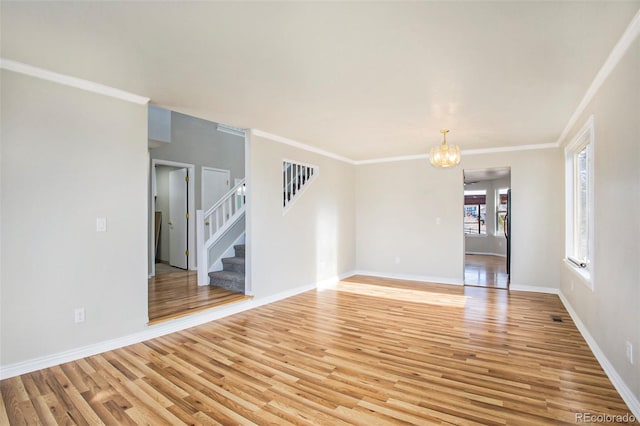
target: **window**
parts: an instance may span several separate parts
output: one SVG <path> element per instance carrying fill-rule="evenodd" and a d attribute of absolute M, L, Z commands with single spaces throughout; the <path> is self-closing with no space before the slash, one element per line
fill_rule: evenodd
<path fill-rule="evenodd" d="M 589 284 L 591 287 L 591 279 L 593 244 L 593 157 L 594 141 L 594 121 L 592 116 L 569 145 L 565 148 L 566 168 L 566 258 L 574 268 L 580 270 L 581 275 L 589 280 Z"/>
<path fill-rule="evenodd" d="M 464 193 L 464 235 L 486 235 L 486 190 L 466 190 Z"/>
<path fill-rule="evenodd" d="M 504 230 L 505 218 L 507 214 L 508 200 L 508 188 L 504 188 L 496 190 L 496 219 L 495 234 L 499 236 L 504 234 Z"/>

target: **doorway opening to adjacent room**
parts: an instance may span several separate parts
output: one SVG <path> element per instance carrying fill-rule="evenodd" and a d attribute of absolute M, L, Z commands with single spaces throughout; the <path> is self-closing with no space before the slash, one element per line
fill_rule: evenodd
<path fill-rule="evenodd" d="M 195 253 L 195 227 L 193 218 L 195 209 L 193 174 L 195 165 L 191 164 L 153 159 L 151 170 L 151 210 L 152 230 L 151 276 L 164 272 L 195 269 L 195 256 L 189 254 Z"/>
<path fill-rule="evenodd" d="M 511 240 L 511 184 L 510 167 L 500 167 L 500 168 L 464 170 L 464 202 L 463 221 L 464 243 L 464 285 L 508 289 L 510 280 Z"/>

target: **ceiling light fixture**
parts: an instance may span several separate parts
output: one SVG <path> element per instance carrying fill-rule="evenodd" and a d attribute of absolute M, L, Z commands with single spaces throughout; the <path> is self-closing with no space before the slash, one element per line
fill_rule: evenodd
<path fill-rule="evenodd" d="M 443 141 L 441 145 L 432 148 L 430 152 L 429 159 L 432 166 L 440 168 L 446 168 L 455 166 L 460 163 L 461 159 L 460 148 L 456 145 L 447 145 L 446 140 L 446 134 L 450 131 L 447 129 L 443 129 L 439 131 L 443 134 Z"/>

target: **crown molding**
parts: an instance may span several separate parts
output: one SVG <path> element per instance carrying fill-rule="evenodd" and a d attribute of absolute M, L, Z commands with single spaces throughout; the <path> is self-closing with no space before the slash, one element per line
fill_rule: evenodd
<path fill-rule="evenodd" d="M 4 58 L 0 58 L 0 68 L 18 73 L 72 87 L 110 97 L 141 105 L 146 105 L 150 100 L 149 98 L 130 93 L 125 91 L 86 80 L 54 72 L 22 63 Z"/>
<path fill-rule="evenodd" d="M 505 152 L 526 151 L 530 150 L 549 149 L 557 148 L 560 146 L 556 143 L 546 143 L 542 144 L 537 144 L 521 145 L 504 147 L 500 147 L 479 149 L 465 150 L 461 150 L 461 155 L 468 155 L 487 154 Z"/>
<path fill-rule="evenodd" d="M 415 155 L 411 155 L 390 157 L 386 157 L 373 159 L 363 160 L 357 160 L 353 162 L 356 165 L 362 165 L 382 163 L 391 162 L 408 161 L 415 160 L 427 160 L 430 156 L 427 154 L 417 154 Z"/>
<path fill-rule="evenodd" d="M 551 149 L 560 147 L 555 143 L 547 143 L 543 144 L 535 144 L 505 147 L 486 148 L 482 149 L 465 150 L 461 150 L 461 155 L 471 155 L 488 154 L 504 152 L 509 152 L 544 149 Z M 427 154 L 416 154 L 418 155 L 413 155 L 379 158 L 375 159 L 361 160 L 354 161 L 353 164 L 358 165 L 363 165 L 389 162 L 418 160 L 427 160 L 430 156 Z"/>
<path fill-rule="evenodd" d="M 600 69 L 581 101 L 567 123 L 556 143 L 560 147 L 564 142 L 568 134 L 602 85 L 625 54 L 640 33 L 640 9 L 636 14 L 611 52 Z"/>
<path fill-rule="evenodd" d="M 261 137 L 277 142 L 291 146 L 303 150 L 321 155 L 344 162 L 351 164 L 355 164 L 354 160 L 348 158 L 343 156 L 327 151 L 280 136 L 256 129 L 252 129 L 250 134 Z"/>
<path fill-rule="evenodd" d="M 428 160 L 429 154 L 420 154 L 401 156 L 385 157 L 363 160 L 353 160 L 343 156 L 305 144 L 283 137 L 256 129 L 252 129 L 251 134 L 311 152 L 351 164 L 356 166 L 363 165 L 393 162 L 417 160 Z M 500 147 L 470 150 L 462 150 L 460 154 L 465 155 L 490 154 L 493 153 L 545 149 L 551 149 L 560 147 L 557 143 L 547 143 L 543 144 L 536 144 L 506 147 Z"/>

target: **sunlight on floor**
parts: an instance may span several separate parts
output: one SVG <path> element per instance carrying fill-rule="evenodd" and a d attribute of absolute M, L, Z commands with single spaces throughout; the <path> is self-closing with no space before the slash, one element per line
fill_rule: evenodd
<path fill-rule="evenodd" d="M 467 300 L 469 296 L 440 293 L 427 290 L 420 290 L 404 288 L 390 287 L 360 283 L 341 281 L 333 286 L 325 288 L 325 290 L 330 288 L 336 291 L 362 295 L 396 300 L 406 302 L 420 303 L 427 304 L 460 308 L 464 308 Z"/>

